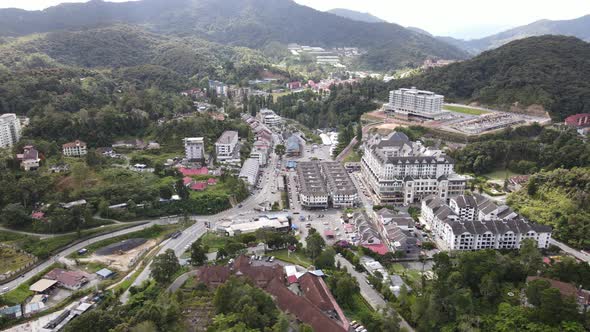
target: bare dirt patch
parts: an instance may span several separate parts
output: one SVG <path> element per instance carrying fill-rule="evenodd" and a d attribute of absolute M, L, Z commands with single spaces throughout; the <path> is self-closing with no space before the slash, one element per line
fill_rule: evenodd
<path fill-rule="evenodd" d="M 151 239 L 153 240 L 149 240 L 143 244 L 135 247 L 127 251 L 123 251 L 115 252 L 109 255 L 97 255 L 96 253 L 87 258 L 77 259 L 81 262 L 99 262 L 104 264 L 111 268 L 116 269 L 120 271 L 128 271 L 137 261 L 143 254 L 147 252 L 157 244 L 157 240 Z"/>

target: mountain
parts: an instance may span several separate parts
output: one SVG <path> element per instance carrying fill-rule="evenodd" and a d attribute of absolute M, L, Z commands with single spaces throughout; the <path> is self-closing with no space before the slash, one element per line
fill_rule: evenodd
<path fill-rule="evenodd" d="M 142 67 L 152 73 L 156 72 L 165 73 L 169 76 L 190 78 L 195 75 L 226 79 L 231 81 L 247 77 L 256 78 L 259 71 L 271 64 L 260 52 L 247 48 L 222 45 L 193 37 L 178 37 L 153 33 L 136 26 L 116 24 L 111 26 L 75 31 L 58 31 L 17 38 L 0 45 L 0 64 L 12 69 L 52 68 L 63 66 L 90 68 L 99 68 L 122 69 L 128 67 L 149 65 L 153 67 Z M 231 66 L 225 65 L 231 62 Z"/>
<path fill-rule="evenodd" d="M 342 8 L 335 8 L 327 11 L 326 12 L 340 16 L 346 18 L 353 20 L 358 21 L 369 23 L 388 23 L 384 20 L 369 13 L 365 13 L 351 10 Z"/>
<path fill-rule="evenodd" d="M 273 42 L 286 44 L 291 42 L 325 47 L 358 47 L 366 51 L 360 59 L 360 65 L 369 69 L 384 70 L 419 64 L 426 58 L 465 59 L 467 55 L 464 51 L 425 35 L 408 30 L 396 24 L 359 22 L 299 5 L 290 0 L 151 0 L 117 3 L 95 0 L 85 3 L 63 4 L 40 11 L 27 11 L 11 9 L 0 10 L 0 36 L 14 36 L 62 30 L 77 30 L 108 26 L 117 23 L 135 24 L 147 27 L 154 33 L 184 37 L 191 36 L 226 45 L 262 48 Z"/>
<path fill-rule="evenodd" d="M 460 48 L 474 54 L 501 46 L 511 41 L 533 36 L 548 35 L 558 35 L 573 36 L 586 41 L 590 41 L 590 14 L 576 19 L 551 21 L 553 20 L 540 20 L 527 25 L 507 30 L 484 38 L 466 41 L 449 37 L 440 37 L 439 40 L 444 41 Z"/>
<path fill-rule="evenodd" d="M 423 34 L 428 36 L 433 37 L 433 35 L 427 31 L 423 29 L 416 27 L 407 26 L 409 27 L 405 27 L 409 30 Z"/>
<path fill-rule="evenodd" d="M 483 53 L 469 60 L 430 70 L 420 75 L 405 79 L 392 81 L 389 88 L 408 87 L 413 86 L 443 94 L 448 101 L 475 102 L 508 110 L 515 109 L 524 109 L 532 105 L 541 105 L 555 120 L 562 120 L 569 115 L 590 112 L 590 44 L 574 37 L 546 35 L 548 36 L 531 37 L 511 42 L 498 48 Z"/>

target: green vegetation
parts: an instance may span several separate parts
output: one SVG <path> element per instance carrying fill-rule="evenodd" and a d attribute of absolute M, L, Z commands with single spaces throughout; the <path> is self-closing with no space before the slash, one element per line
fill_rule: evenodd
<path fill-rule="evenodd" d="M 509 109 L 516 103 L 523 109 L 531 105 L 542 105 L 555 120 L 562 120 L 569 115 L 589 112 L 589 107 L 587 101 L 590 97 L 590 84 L 586 78 L 590 76 L 590 44 L 573 37 L 547 36 L 533 37 L 515 41 L 493 50 L 481 54 L 472 59 L 440 68 L 427 71 L 423 74 L 406 79 L 391 81 L 390 88 L 415 86 L 445 95 L 445 100 L 470 103 L 474 102 Z"/>
<path fill-rule="evenodd" d="M 576 132 L 568 130 L 559 131 L 534 125 L 512 130 L 508 129 L 498 134 L 484 136 L 479 140 L 451 153 L 457 162 L 457 168 L 458 172 L 473 173 L 479 175 L 484 174 L 500 169 L 508 169 L 517 174 L 530 174 L 543 169 L 548 170 L 560 168 L 582 167 L 588 165 L 590 158 L 590 146 L 578 138 Z"/>
<path fill-rule="evenodd" d="M 590 168 L 574 168 L 569 170 L 559 169 L 553 171 L 537 173 L 530 178 L 527 187 L 518 192 L 511 194 L 508 198 L 508 203 L 524 216 L 535 222 L 553 226 L 553 237 L 574 247 L 589 250 L 590 246 L 590 200 L 588 195 L 590 183 Z"/>
<path fill-rule="evenodd" d="M 444 105 L 443 108 L 445 110 L 472 115 L 480 115 L 489 113 L 489 111 L 473 108 L 465 106 L 448 105 Z"/>
<path fill-rule="evenodd" d="M 305 267 L 308 267 L 312 265 L 312 261 L 306 255 L 299 251 L 288 253 L 287 248 L 282 250 L 272 251 L 271 255 L 272 254 L 276 259 Z"/>
<path fill-rule="evenodd" d="M 0 267 L 0 275 L 9 272 L 13 272 L 18 270 L 24 267 L 28 264 L 33 262 L 33 258 L 26 254 L 14 248 L 10 247 L 0 246 L 0 259 L 3 263 Z"/>
<path fill-rule="evenodd" d="M 465 252 L 452 256 L 442 253 L 435 256 L 434 272 L 437 278 L 427 283 L 421 294 L 402 292 L 395 302 L 395 307 L 410 323 L 417 325 L 417 331 L 426 331 L 441 330 L 446 331 L 461 330 L 463 326 L 470 326 L 481 331 L 507 331 L 511 329 L 526 331 L 559 331 L 565 326 L 571 326 L 572 331 L 584 331 L 584 324 L 589 324 L 578 312 L 573 298 L 562 298 L 556 290 L 545 291 L 542 304 L 530 307 L 521 305 L 520 291 L 523 287 L 527 275 L 535 275 L 539 272 L 543 275 L 555 277 L 569 270 L 573 275 L 562 281 L 569 282 L 586 277 L 590 271 L 590 267 L 581 265 L 554 266 L 546 266 L 542 263 L 541 256 L 533 241 L 529 241 L 522 246 L 519 253 L 512 253 L 504 255 L 492 250 L 484 250 L 473 252 Z M 553 314 L 547 314 L 547 310 L 551 310 Z"/>

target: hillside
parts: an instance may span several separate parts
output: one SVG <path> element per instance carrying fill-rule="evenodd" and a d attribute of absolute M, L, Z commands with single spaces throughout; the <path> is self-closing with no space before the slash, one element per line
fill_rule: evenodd
<path fill-rule="evenodd" d="M 439 39 L 461 48 L 471 53 L 476 54 L 483 51 L 499 47 L 511 41 L 533 36 L 550 35 L 558 35 L 573 36 L 586 41 L 590 41 L 590 14 L 576 19 L 568 20 L 540 20 L 527 25 L 522 26 L 507 30 L 484 38 L 466 41 L 457 39 L 453 40 L 449 40 L 450 37 L 440 37 Z"/>
<path fill-rule="evenodd" d="M 325 12 L 333 14 L 356 21 L 371 23 L 386 23 L 388 22 L 380 18 L 369 13 L 365 13 L 347 9 L 341 8 L 335 8 Z"/>
<path fill-rule="evenodd" d="M 441 68 L 430 70 L 421 75 L 391 82 L 390 88 L 415 86 L 423 89 L 435 91 L 444 95 L 447 101 L 476 102 L 509 110 L 516 102 L 520 108 L 536 104 L 543 106 L 555 120 L 563 120 L 566 116 L 577 113 L 590 112 L 590 80 L 590 44 L 573 37 L 555 36 L 541 36 L 528 38 L 512 42 L 499 48 L 485 52 L 475 58 Z"/>
<path fill-rule="evenodd" d="M 395 24 L 383 23 L 370 23 L 355 21 L 299 5 L 290 0 L 228 0 L 224 1 L 206 0 L 146 0 L 134 2 L 114 3 L 95 0 L 87 3 L 64 4 L 41 11 L 26 11 L 10 9 L 0 10 L 0 36 L 15 36 L 68 29 L 73 30 L 108 26 L 118 22 L 148 26 L 154 33 L 174 35 L 180 37 L 193 36 L 217 43 L 254 48 L 261 48 L 272 42 L 286 44 L 291 42 L 328 47 L 352 46 L 368 50 L 360 60 L 362 66 L 373 69 L 389 69 L 419 64 L 428 57 L 452 59 L 464 59 L 467 54 L 455 47 L 425 35 L 414 32 Z"/>
<path fill-rule="evenodd" d="M 590 199 L 588 195 L 590 191 L 590 170 L 586 168 L 575 168 L 570 170 L 560 169 L 554 171 L 535 174 L 529 181 L 528 187 L 509 196 L 508 203 L 525 216 L 533 221 L 554 226 L 554 237 L 577 248 L 590 249 Z"/>
<path fill-rule="evenodd" d="M 231 73 L 223 69 L 226 62 L 232 62 L 235 72 L 239 72 L 242 79 L 250 73 L 254 77 L 257 71 L 268 65 L 268 61 L 259 52 L 246 48 L 225 46 L 195 38 L 180 38 L 147 32 L 139 27 L 126 25 L 114 25 L 108 27 L 89 29 L 81 31 L 62 31 L 39 34 L 14 39 L 7 43 L 0 45 L 0 64 L 16 69 L 25 69 L 55 67 L 61 65 L 91 68 L 99 67 L 108 68 L 117 68 L 147 65 L 162 66 L 188 78 L 194 75 L 207 76 L 232 80 Z"/>

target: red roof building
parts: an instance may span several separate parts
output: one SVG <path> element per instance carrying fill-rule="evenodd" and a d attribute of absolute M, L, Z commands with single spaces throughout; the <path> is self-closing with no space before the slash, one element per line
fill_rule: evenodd
<path fill-rule="evenodd" d="M 284 282 L 293 283 L 298 281 L 294 275 L 285 280 L 282 267 L 277 264 L 270 266 L 253 266 L 249 258 L 245 256 L 239 256 L 233 265 L 225 266 L 205 266 L 198 271 L 197 276 L 198 280 L 210 286 L 217 286 L 225 282 L 232 275 L 245 277 L 251 280 L 257 286 L 263 289 L 270 294 L 277 305 L 281 310 L 294 316 L 300 321 L 310 325 L 315 331 L 348 332 L 349 324 L 346 318 L 321 278 L 308 273 L 299 278 L 303 296 L 299 296 L 287 288 Z"/>
<path fill-rule="evenodd" d="M 180 166 L 179 171 L 183 176 L 190 176 L 203 175 L 207 175 L 208 173 L 208 168 L 206 167 L 202 167 L 198 169 L 191 169 L 183 167 L 181 167 Z"/>
<path fill-rule="evenodd" d="M 192 190 L 199 191 L 204 191 L 207 187 L 207 183 L 205 182 L 196 182 L 192 184 L 191 184 L 189 188 Z"/>
<path fill-rule="evenodd" d="M 189 177 L 184 177 L 183 179 L 183 183 L 186 187 L 187 186 L 193 182 L 193 179 Z"/>
<path fill-rule="evenodd" d="M 53 280 L 57 281 L 59 286 L 72 290 L 78 290 L 89 281 L 87 274 L 83 272 L 77 271 L 70 271 L 58 268 L 55 268 L 49 272 L 43 277 L 46 279 Z"/>
<path fill-rule="evenodd" d="M 207 185 L 216 185 L 217 183 L 217 179 L 215 178 L 209 178 L 207 181 Z"/>
<path fill-rule="evenodd" d="M 581 128 L 590 127 L 590 113 L 581 113 L 583 114 L 578 114 L 572 115 L 566 118 L 565 120 L 565 124 L 576 128 Z"/>
<path fill-rule="evenodd" d="M 386 245 L 382 244 L 365 244 L 362 246 L 378 254 L 383 255 L 389 251 L 389 250 Z"/>

